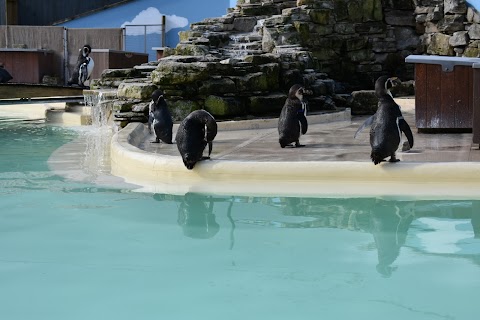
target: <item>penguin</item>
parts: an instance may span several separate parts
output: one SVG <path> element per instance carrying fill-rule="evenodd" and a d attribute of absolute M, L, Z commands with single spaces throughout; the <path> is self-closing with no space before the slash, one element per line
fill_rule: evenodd
<path fill-rule="evenodd" d="M 305 88 L 299 84 L 295 84 L 290 89 L 284 105 L 281 111 L 278 123 L 279 141 L 281 148 L 291 144 L 291 143 L 295 143 L 295 147 L 303 147 L 304 145 L 300 144 L 299 139 L 300 135 L 306 133 L 308 129 L 308 123 L 306 118 L 307 108 L 307 104 L 304 98 L 305 93 Z"/>
<path fill-rule="evenodd" d="M 85 58 L 85 62 L 82 63 L 80 67 L 78 80 L 78 84 L 81 86 L 85 86 L 85 82 L 89 80 L 93 71 L 94 66 L 94 62 L 92 58 L 88 56 Z"/>
<path fill-rule="evenodd" d="M 150 134 L 152 131 L 151 127 L 153 126 L 155 132 L 156 140 L 151 143 L 160 143 L 160 140 L 168 144 L 172 144 L 172 135 L 173 121 L 162 92 L 162 91 L 158 89 L 153 92 L 152 96 L 152 100 L 149 107 L 149 114 L 148 127 Z"/>
<path fill-rule="evenodd" d="M 404 133 L 408 141 L 409 147 L 412 148 L 414 143 L 413 135 L 409 125 L 404 119 L 399 105 L 395 102 L 389 89 L 400 80 L 396 77 L 380 76 L 375 83 L 375 92 L 379 100 L 376 113 L 366 121 L 359 130 L 371 123 L 370 137 L 371 153 L 371 159 L 375 165 L 385 160 L 385 158 L 390 157 L 389 162 L 396 162 L 400 161 L 395 154 L 400 144 L 402 132 Z"/>
<path fill-rule="evenodd" d="M 212 149 L 212 143 L 217 133 L 217 124 L 213 116 L 208 112 L 204 110 L 196 110 L 189 114 L 180 124 L 176 134 L 176 143 L 184 164 L 188 170 L 192 170 L 197 162 L 205 159 L 209 159 Z M 209 149 L 208 156 L 203 156 L 204 149 L 208 143 Z"/>
<path fill-rule="evenodd" d="M 87 44 L 80 50 L 75 67 L 73 71 L 72 75 L 67 83 L 69 85 L 76 84 L 84 87 L 84 82 L 90 79 L 93 70 L 94 64 L 93 58 L 89 57 L 91 51 L 91 47 Z"/>
<path fill-rule="evenodd" d="M 3 63 L 0 63 L 0 83 L 5 83 L 9 81 L 13 78 L 9 72 L 5 69 Z"/>

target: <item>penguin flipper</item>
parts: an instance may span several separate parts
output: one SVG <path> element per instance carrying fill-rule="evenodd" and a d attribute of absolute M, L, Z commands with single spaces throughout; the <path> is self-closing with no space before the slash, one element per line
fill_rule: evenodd
<path fill-rule="evenodd" d="M 406 121 L 402 118 L 403 119 L 399 119 L 398 125 L 399 125 L 400 130 L 404 133 L 407 138 L 409 144 L 411 149 L 413 147 L 414 141 L 413 135 L 410 127 Z"/>
<path fill-rule="evenodd" d="M 354 139 L 356 139 L 358 134 L 364 129 L 369 126 L 371 126 L 375 119 L 376 115 L 377 114 L 374 114 L 365 120 L 365 121 L 359 128 L 354 135 Z"/>
<path fill-rule="evenodd" d="M 308 123 L 306 118 L 304 114 L 303 113 L 299 113 L 298 115 L 298 119 L 300 123 L 301 126 L 301 130 L 302 134 L 306 134 L 306 133 L 308 129 Z"/>

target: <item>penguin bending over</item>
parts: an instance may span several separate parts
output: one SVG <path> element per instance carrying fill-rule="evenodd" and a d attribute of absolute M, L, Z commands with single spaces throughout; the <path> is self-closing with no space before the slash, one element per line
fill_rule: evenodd
<path fill-rule="evenodd" d="M 172 133 L 173 121 L 162 92 L 162 91 L 158 89 L 153 92 L 152 96 L 152 100 L 149 107 L 149 114 L 148 127 L 150 134 L 152 131 L 152 124 L 155 132 L 156 139 L 153 143 L 159 143 L 161 139 L 161 141 L 168 144 L 172 144 Z"/>
<path fill-rule="evenodd" d="M 299 84 L 295 84 L 290 89 L 287 98 L 280 114 L 278 125 L 279 139 L 280 146 L 282 148 L 295 142 L 295 147 L 304 147 L 300 144 L 299 139 L 300 135 L 306 133 L 308 129 L 308 125 L 306 117 L 307 109 L 307 102 L 304 100 L 305 88 Z"/>
<path fill-rule="evenodd" d="M 80 51 L 78 56 L 77 61 L 72 74 L 68 82 L 69 85 L 76 84 L 81 85 L 79 86 L 84 86 L 84 82 L 90 79 L 93 70 L 94 64 L 93 59 L 89 55 L 92 50 L 90 45 L 86 44 Z"/>
<path fill-rule="evenodd" d="M 217 133 L 217 124 L 213 116 L 205 110 L 196 110 L 189 114 L 180 124 L 176 134 L 176 143 L 184 164 L 188 170 L 192 170 L 197 162 L 205 159 L 209 159 L 212 149 L 212 143 Z M 203 156 L 204 149 L 208 143 L 209 149 L 208 156 Z"/>
<path fill-rule="evenodd" d="M 400 144 L 402 131 L 407 138 L 410 148 L 412 148 L 414 143 L 413 135 L 409 125 L 404 119 L 399 106 L 394 100 L 389 90 L 393 86 L 399 81 L 397 77 L 382 76 L 378 78 L 375 84 L 375 91 L 379 100 L 377 112 L 370 118 L 366 122 L 359 130 L 369 123 L 370 121 L 372 125 L 370 133 L 371 159 L 375 165 L 385 160 L 385 158 L 390 157 L 389 162 L 395 162 L 400 161 L 395 154 Z"/>

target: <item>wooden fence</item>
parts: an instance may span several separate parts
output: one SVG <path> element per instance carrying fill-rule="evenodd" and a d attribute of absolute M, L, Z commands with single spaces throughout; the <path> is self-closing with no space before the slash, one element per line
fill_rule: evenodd
<path fill-rule="evenodd" d="M 123 50 L 123 31 L 121 28 L 91 29 L 81 29 L 67 28 L 55 26 L 0 26 L 0 49 L 26 49 L 30 51 L 35 50 L 42 52 L 51 52 L 52 55 L 50 68 L 43 68 L 50 70 L 48 75 L 59 78 L 59 84 L 65 84 L 69 77 L 77 60 L 78 54 L 83 45 L 88 44 L 94 49 Z M 9 66 L 9 61 L 1 61 L 7 70 L 14 68 L 17 75 L 13 74 L 13 82 L 20 82 L 15 79 L 27 79 L 26 75 L 20 74 L 18 72 L 32 72 L 26 68 L 18 68 L 19 64 Z"/>

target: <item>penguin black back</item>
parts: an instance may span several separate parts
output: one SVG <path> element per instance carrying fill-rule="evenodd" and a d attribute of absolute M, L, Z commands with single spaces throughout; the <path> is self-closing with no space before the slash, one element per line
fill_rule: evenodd
<path fill-rule="evenodd" d="M 197 110 L 190 113 L 180 124 L 176 136 L 176 143 L 185 166 L 188 170 L 192 170 L 197 162 L 209 158 L 212 148 L 212 143 L 217 133 L 217 124 L 213 116 L 205 110 Z M 205 148 L 208 143 L 209 149 L 208 156 L 204 158 L 203 153 Z"/>
<path fill-rule="evenodd" d="M 173 120 L 161 90 L 157 89 L 152 95 L 152 101 L 150 105 L 149 120 L 149 126 L 153 125 L 156 137 L 155 143 L 159 143 L 161 139 L 161 141 L 168 144 L 172 144 L 172 136 Z"/>
<path fill-rule="evenodd" d="M 372 148 L 371 155 L 372 161 L 376 164 L 382 162 L 385 158 L 390 157 L 390 162 L 395 162 L 399 161 L 395 154 L 401 140 L 401 133 L 404 132 L 411 147 L 413 147 L 413 136 L 410 128 L 408 124 L 404 119 L 399 106 L 393 99 L 389 89 L 399 81 L 396 77 L 390 78 L 386 76 L 379 77 L 375 84 L 375 91 L 379 100 L 377 112 L 374 117 L 370 133 L 370 143 Z"/>
<path fill-rule="evenodd" d="M 306 103 L 304 99 L 305 90 L 303 86 L 295 83 L 290 89 L 286 100 L 279 117 L 278 128 L 280 145 L 282 148 L 294 142 L 296 147 L 302 147 L 299 141 L 300 135 L 306 133 L 308 129 L 308 125 L 306 117 Z"/>

